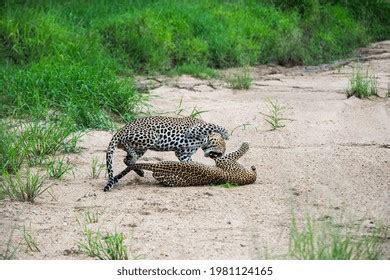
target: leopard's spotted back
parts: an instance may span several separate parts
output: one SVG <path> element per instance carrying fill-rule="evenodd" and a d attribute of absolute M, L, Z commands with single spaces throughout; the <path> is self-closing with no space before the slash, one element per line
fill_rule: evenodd
<path fill-rule="evenodd" d="M 215 159 L 216 165 L 212 166 L 194 162 L 186 162 L 164 161 L 156 163 L 143 163 L 129 164 L 127 168 L 132 169 L 139 168 L 137 169 L 152 170 L 154 178 L 164 185 L 174 187 L 195 186 L 226 183 L 230 183 L 240 185 L 251 184 L 256 181 L 257 176 L 255 167 L 253 166 L 248 170 L 236 161 L 249 150 L 249 144 L 244 142 L 238 150 L 220 158 Z"/>

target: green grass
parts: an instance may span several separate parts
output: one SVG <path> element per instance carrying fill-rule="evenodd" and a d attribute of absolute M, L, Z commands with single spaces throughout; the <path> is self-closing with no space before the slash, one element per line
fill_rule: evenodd
<path fill-rule="evenodd" d="M 65 175 L 68 173 L 73 172 L 74 167 L 68 160 L 62 159 L 50 159 L 49 161 L 45 163 L 46 167 L 46 171 L 49 178 L 56 179 L 61 179 Z"/>
<path fill-rule="evenodd" d="M 228 182 L 225 183 L 216 185 L 213 186 L 215 186 L 228 189 L 233 188 L 239 187 L 238 186 L 237 184 L 233 184 Z"/>
<path fill-rule="evenodd" d="M 36 252 L 40 252 L 40 250 L 36 241 L 33 237 L 31 231 L 31 224 L 29 228 L 26 228 L 26 226 L 23 226 L 22 230 L 23 236 L 23 238 L 25 242 L 27 247 L 27 251 Z"/>
<path fill-rule="evenodd" d="M 184 65 L 179 65 L 175 68 L 172 70 L 170 74 L 177 75 L 184 75 L 182 74 L 190 75 L 194 77 L 202 79 L 206 79 L 217 78 L 218 76 L 217 72 L 213 69 L 203 65 L 193 64 L 182 64 Z"/>
<path fill-rule="evenodd" d="M 100 175 L 103 170 L 105 170 L 106 166 L 107 165 L 103 162 L 99 162 L 99 160 L 95 157 L 93 157 L 90 168 L 90 176 L 94 179 L 100 178 L 99 177 Z"/>
<path fill-rule="evenodd" d="M 54 118 L 50 121 L 36 121 L 30 122 L 16 121 L 7 123 L 0 121 L 0 172 L 16 173 L 24 164 L 30 166 L 43 164 L 49 156 L 64 152 L 74 152 L 79 150 L 77 144 L 81 136 L 80 133 L 75 132 L 76 126 L 71 120 L 62 118 L 58 119 Z"/>
<path fill-rule="evenodd" d="M 5 247 L 0 253 L 0 260 L 12 260 L 16 258 L 16 254 L 20 245 L 16 246 L 13 243 L 13 236 L 14 230 L 12 230 L 5 245 Z"/>
<path fill-rule="evenodd" d="M 228 79 L 228 83 L 231 88 L 240 90 L 242 89 L 246 89 L 246 90 L 250 88 L 252 81 L 252 79 L 250 75 L 249 70 L 245 69 L 242 71 L 244 72 L 234 75 Z"/>
<path fill-rule="evenodd" d="M 99 212 L 93 212 L 89 209 L 87 209 L 84 213 L 84 220 L 85 224 L 90 224 L 97 223 L 99 219 Z"/>
<path fill-rule="evenodd" d="M 98 231 L 94 232 L 84 225 L 83 234 L 85 239 L 77 243 L 80 251 L 85 254 L 91 257 L 102 260 L 126 260 L 129 258 L 128 253 L 128 249 L 124 243 L 125 239 L 124 235 L 121 233 L 109 233 L 103 234 Z"/>
<path fill-rule="evenodd" d="M 112 130 L 114 121 L 128 121 L 134 118 L 143 100 L 136 90 L 131 76 L 137 73 L 165 73 L 188 74 L 201 78 L 215 78 L 214 68 L 236 67 L 270 62 L 289 65 L 321 63 L 349 55 L 356 48 L 378 39 L 390 38 L 389 18 L 390 6 L 384 1 L 363 4 L 356 0 L 348 1 L 344 0 L 322 1 L 318 0 L 276 1 L 267 0 L 257 1 L 216 1 L 200 0 L 171 1 L 159 0 L 154 1 L 118 0 L 114 5 L 108 1 L 94 0 L 89 2 L 52 0 L 22 1 L 8 0 L 0 10 L 0 117 L 23 118 L 46 120 L 54 115 L 65 115 L 76 124 L 78 129 L 92 128 Z M 244 77 L 238 81 L 239 87 L 248 88 L 248 78 Z"/>
<path fill-rule="evenodd" d="M 371 96 L 378 95 L 377 83 L 375 75 L 369 75 L 368 70 L 364 71 L 360 65 L 356 65 L 358 66 L 354 67 L 352 76 L 349 82 L 349 86 L 346 92 L 347 97 L 355 96 L 362 99 L 367 98 Z"/>
<path fill-rule="evenodd" d="M 194 106 L 189 114 L 185 114 L 186 109 L 183 105 L 183 98 L 181 98 L 178 105 L 176 109 L 173 113 L 178 117 L 184 117 L 201 118 L 202 113 L 208 112 L 208 110 L 203 110 L 199 108 L 197 107 L 199 106 Z"/>
<path fill-rule="evenodd" d="M 14 173 L 18 171 L 25 160 L 26 156 L 26 153 L 22 147 L 22 144 L 17 135 L 15 131 L 8 125 L 0 121 L 0 174 L 5 172 Z"/>
<path fill-rule="evenodd" d="M 271 130 L 275 130 L 281 128 L 285 126 L 284 121 L 289 119 L 285 118 L 283 115 L 286 109 L 286 107 L 279 104 L 277 100 L 276 101 L 268 100 L 268 113 L 264 113 L 260 112 L 264 117 L 264 120 L 271 126 Z"/>
<path fill-rule="evenodd" d="M 385 239 L 389 237 L 386 229 L 378 229 L 365 235 L 361 235 L 360 228 L 351 228 L 341 229 L 330 223 L 319 225 L 314 222 L 312 218 L 307 218 L 302 228 L 298 227 L 296 219 L 293 218 L 290 230 L 289 258 L 307 260 L 354 260 L 358 259 L 371 260 L 380 259 L 382 256 L 382 246 Z"/>
<path fill-rule="evenodd" d="M 2 196 L 6 197 L 12 200 L 34 202 L 36 198 L 46 191 L 47 191 L 49 187 L 43 187 L 43 179 L 38 172 L 34 173 L 29 170 L 27 170 L 26 174 L 16 173 L 15 175 L 11 175 L 5 172 L 0 178 L 0 193 L 2 193 Z"/>

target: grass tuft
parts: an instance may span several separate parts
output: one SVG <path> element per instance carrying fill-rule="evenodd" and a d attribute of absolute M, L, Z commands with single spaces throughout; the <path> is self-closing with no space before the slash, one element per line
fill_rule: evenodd
<path fill-rule="evenodd" d="M 293 218 L 290 230 L 290 234 L 289 257 L 296 259 L 309 260 L 354 260 L 358 259 L 373 260 L 381 258 L 382 254 L 382 247 L 383 241 L 388 237 L 387 230 L 382 229 L 378 229 L 367 235 L 361 236 L 358 230 L 348 229 L 342 231 L 331 224 L 325 224 L 319 228 L 312 219 L 308 218 L 302 229 L 299 229 L 295 218 Z"/>
<path fill-rule="evenodd" d="M 62 159 L 50 159 L 46 164 L 46 171 L 49 177 L 49 178 L 56 179 L 60 179 L 65 175 L 70 172 L 74 173 L 73 172 L 74 167 L 68 160 Z"/>
<path fill-rule="evenodd" d="M 171 71 L 171 74 L 180 75 L 187 74 L 185 75 L 190 75 L 197 78 L 202 79 L 209 79 L 216 78 L 218 77 L 217 72 L 213 69 L 203 65 L 193 64 L 184 64 L 178 66 Z"/>
<path fill-rule="evenodd" d="M 14 246 L 12 241 L 13 237 L 14 230 L 12 230 L 5 245 L 4 251 L 0 252 L 0 260 L 11 260 L 15 259 L 16 253 L 18 251 L 19 245 L 18 246 Z"/>
<path fill-rule="evenodd" d="M 23 201 L 34 202 L 36 198 L 50 188 L 48 187 L 43 187 L 43 178 L 37 173 L 33 174 L 28 168 L 26 174 L 22 174 L 19 172 L 14 175 L 9 174 L 5 172 L 0 178 L 0 193 L 2 193 L 2 196 L 7 197 L 12 200 Z"/>
<path fill-rule="evenodd" d="M 92 212 L 91 210 L 87 209 L 84 213 L 84 220 L 86 224 L 90 224 L 97 223 L 99 219 L 99 212 Z"/>
<path fill-rule="evenodd" d="M 201 118 L 202 113 L 208 112 L 208 110 L 204 110 L 200 109 L 196 106 L 193 107 L 192 110 L 189 115 L 184 114 L 184 113 L 186 109 L 183 105 L 183 98 L 181 98 L 179 103 L 175 111 L 174 112 L 175 115 L 179 117 L 184 117 Z"/>
<path fill-rule="evenodd" d="M 367 69 L 365 73 L 359 64 L 358 66 L 354 67 L 352 76 L 349 82 L 349 86 L 346 92 L 347 98 L 352 97 L 350 96 L 355 96 L 361 99 L 367 98 L 374 95 L 378 95 L 377 82 L 376 77 L 373 75 L 370 76 Z"/>
<path fill-rule="evenodd" d="M 22 233 L 23 231 L 23 237 L 27 247 L 27 250 L 33 252 L 40 252 L 40 250 L 38 246 L 38 244 L 34 239 L 31 233 L 31 224 L 30 226 L 27 230 L 26 226 L 23 226 Z"/>
<path fill-rule="evenodd" d="M 98 231 L 94 232 L 85 225 L 83 230 L 84 240 L 79 242 L 78 243 L 79 250 L 83 253 L 87 254 L 88 256 L 102 260 L 128 260 L 128 250 L 124 242 L 125 238 L 122 233 L 107 233 L 103 235 Z"/>
<path fill-rule="evenodd" d="M 0 173 L 5 173 L 15 174 L 25 163 L 31 166 L 44 164 L 48 157 L 60 152 L 76 152 L 79 148 L 77 145 L 81 135 L 80 133 L 74 133 L 75 127 L 72 121 L 64 119 L 56 120 L 46 122 L 34 121 L 26 123 L 6 123 L 0 120 Z"/>
<path fill-rule="evenodd" d="M 246 90 L 250 88 L 252 81 L 252 79 L 250 75 L 249 70 L 246 69 L 241 73 L 233 76 L 228 79 L 228 83 L 231 88 L 240 90 L 242 89 L 246 89 Z"/>
<path fill-rule="evenodd" d="M 276 129 L 284 127 L 283 121 L 288 120 L 290 119 L 288 119 L 283 117 L 283 113 L 287 108 L 283 106 L 279 105 L 278 101 L 272 101 L 270 98 L 268 101 L 268 107 L 269 111 L 268 114 L 260 112 L 260 114 L 264 115 L 264 120 L 271 125 L 272 129 L 270 130 L 276 130 Z"/>
<path fill-rule="evenodd" d="M 99 177 L 101 173 L 105 168 L 106 166 L 104 162 L 99 162 L 99 160 L 95 157 L 94 156 L 91 163 L 90 172 L 90 176 L 94 179 L 100 178 Z"/>

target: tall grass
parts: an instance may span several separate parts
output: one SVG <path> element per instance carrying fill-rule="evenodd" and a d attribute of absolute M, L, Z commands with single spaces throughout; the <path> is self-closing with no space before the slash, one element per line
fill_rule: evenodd
<path fill-rule="evenodd" d="M 14 231 L 13 229 L 10 233 L 7 241 L 4 248 L 0 251 L 0 260 L 12 260 L 16 258 L 16 254 L 20 245 L 16 246 L 13 243 L 13 235 Z"/>
<path fill-rule="evenodd" d="M 349 85 L 346 91 L 347 97 L 355 96 L 359 98 L 367 98 L 374 95 L 378 95 L 377 83 L 375 75 L 369 75 L 368 70 L 364 71 L 361 65 L 358 65 L 353 68 L 352 78 L 349 81 Z"/>
<path fill-rule="evenodd" d="M 289 257 L 294 259 L 317 260 L 347 260 L 360 259 L 371 260 L 380 259 L 382 255 L 382 248 L 383 242 L 388 236 L 387 230 L 383 229 L 378 229 L 373 232 L 362 236 L 359 228 L 348 228 L 343 230 L 334 226 L 330 223 L 324 224 L 320 226 L 314 222 L 312 218 L 308 218 L 302 228 L 298 227 L 296 219 L 293 218 L 290 230 L 290 236 Z"/>
<path fill-rule="evenodd" d="M 129 258 L 128 253 L 128 249 L 124 243 L 125 239 L 124 235 L 121 233 L 109 233 L 103 234 L 99 231 L 95 232 L 90 229 L 85 225 L 83 229 L 84 240 L 78 242 L 78 246 L 81 252 L 86 254 L 91 257 L 103 260 L 126 260 Z"/>
<path fill-rule="evenodd" d="M 36 121 L 25 123 L 16 121 L 10 123 L 0 122 L 0 172 L 15 173 L 21 168 L 23 164 L 34 165 L 43 163 L 48 156 L 53 155 L 59 152 L 69 152 L 71 148 L 75 151 L 80 135 L 74 132 L 76 128 L 75 124 L 67 119 L 54 119 L 48 122 L 42 122 Z"/>
<path fill-rule="evenodd" d="M 247 69 L 245 68 L 242 72 L 229 77 L 227 81 L 231 88 L 236 89 L 249 89 L 251 85 L 252 81 L 252 80 L 249 69 Z"/>
<path fill-rule="evenodd" d="M 38 172 L 34 173 L 29 170 L 27 170 L 26 174 L 16 173 L 15 175 L 11 175 L 6 173 L 0 177 L 0 192 L 2 196 L 7 197 L 12 200 L 23 201 L 34 202 L 36 198 L 48 190 L 49 187 L 43 187 L 43 179 Z"/>
<path fill-rule="evenodd" d="M 100 38 L 95 31 L 84 29 L 68 20 L 61 10 L 53 8 L 41 9 L 46 4 L 28 3 L 21 5 L 9 1 L 7 8 L 1 11 L 0 30 L 0 54 L 2 63 L 0 63 L 0 117 L 6 116 L 44 118 L 53 112 L 65 115 L 76 123 L 79 128 L 99 128 L 108 129 L 113 127 L 112 121 L 113 117 L 125 120 L 134 119 L 134 111 L 139 98 L 131 78 L 118 79 L 117 75 L 119 66 L 107 53 L 100 43 Z"/>

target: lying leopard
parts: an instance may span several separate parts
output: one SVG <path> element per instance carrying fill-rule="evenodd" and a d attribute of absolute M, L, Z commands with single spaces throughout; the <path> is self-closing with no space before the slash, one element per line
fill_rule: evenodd
<path fill-rule="evenodd" d="M 153 177 L 162 184 L 166 186 L 173 187 L 198 186 L 205 185 L 228 183 L 242 185 L 251 184 L 255 182 L 257 177 L 256 169 L 253 165 L 249 171 L 236 161 L 245 154 L 249 148 L 249 144 L 244 142 L 238 150 L 218 158 L 214 158 L 216 165 L 212 166 L 194 162 L 186 162 L 164 161 L 156 163 L 132 163 L 125 160 L 128 170 L 139 169 L 149 170 L 153 172 Z"/>
<path fill-rule="evenodd" d="M 140 169 L 136 168 L 123 170 L 120 174 L 114 177 L 112 162 L 112 158 L 116 147 L 124 150 L 127 154 L 125 161 L 129 164 L 134 164 L 147 150 L 162 151 L 174 151 L 180 162 L 190 162 L 193 154 L 201 147 L 204 151 L 204 156 L 214 158 L 224 155 L 225 149 L 225 140 L 229 139 L 229 132 L 224 128 L 214 124 L 207 123 L 198 119 L 189 117 L 179 118 L 160 116 L 141 118 L 129 123 L 114 135 L 109 144 L 106 154 L 106 160 L 108 176 L 108 182 L 103 191 L 108 191 L 124 176 L 133 169 L 139 176 L 144 176 L 144 172 Z"/>

